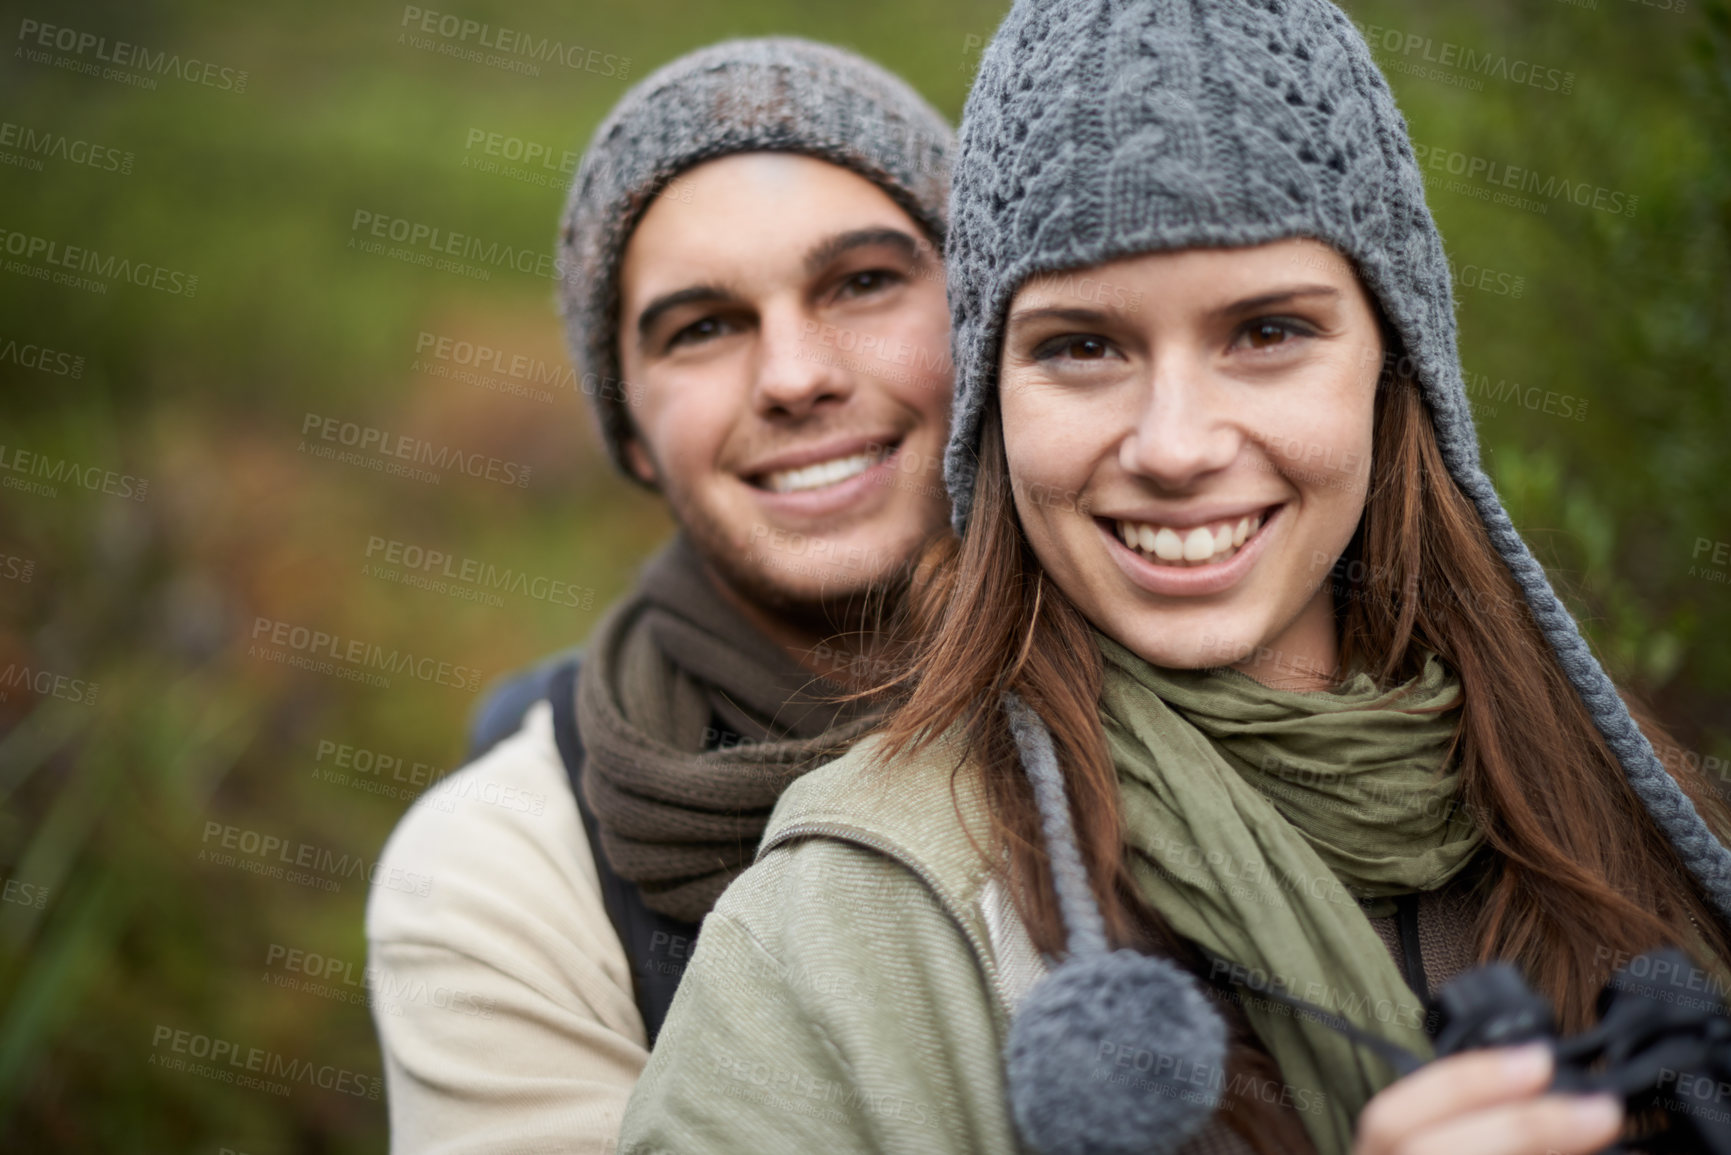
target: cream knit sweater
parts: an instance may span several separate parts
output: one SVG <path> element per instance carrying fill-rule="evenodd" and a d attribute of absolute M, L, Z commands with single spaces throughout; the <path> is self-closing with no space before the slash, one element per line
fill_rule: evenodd
<path fill-rule="evenodd" d="M 602 1155 L 613 1152 L 626 1101 L 648 1057 L 645 1030 L 634 1001 L 629 962 L 605 911 L 593 857 L 555 744 L 550 706 L 543 701 L 530 710 L 517 733 L 428 791 L 406 813 L 383 850 L 381 868 L 419 872 L 434 879 L 427 896 L 375 887 L 365 915 L 374 1016 L 383 1053 L 393 1155 L 559 1152 Z"/>

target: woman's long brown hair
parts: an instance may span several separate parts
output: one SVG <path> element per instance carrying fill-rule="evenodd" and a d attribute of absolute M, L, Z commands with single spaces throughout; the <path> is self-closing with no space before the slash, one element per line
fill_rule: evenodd
<path fill-rule="evenodd" d="M 1661 944 L 1686 942 L 1691 919 L 1717 956 L 1731 960 L 1731 937 L 1643 806 L 1568 680 L 1473 508 L 1446 471 L 1418 385 L 1392 357 L 1377 390 L 1370 487 L 1360 529 L 1332 572 L 1343 669 L 1364 668 L 1388 686 L 1418 674 L 1425 648 L 1437 652 L 1460 674 L 1464 697 L 1456 740 L 1464 801 L 1494 851 L 1475 932 L 1477 958 L 1513 961 L 1552 1002 L 1564 1031 L 1578 1031 L 1593 1022 L 1596 996 L 1616 963 Z M 971 517 L 961 540 L 947 536 L 924 556 L 901 612 L 899 674 L 878 689 L 895 705 L 885 724 L 884 761 L 918 749 L 954 724 L 964 728 L 973 756 L 961 772 L 982 772 L 995 835 L 1008 850 L 1023 918 L 1042 952 L 1061 954 L 1065 940 L 1032 792 L 998 704 L 1004 690 L 1016 691 L 1049 726 L 1066 782 L 1080 847 L 1112 939 L 1196 964 L 1188 949 L 1138 897 L 1126 864 L 1119 785 L 1098 712 L 1104 664 L 1083 614 L 1042 574 L 1017 521 L 995 401 L 987 405 Z M 1308 1148 L 1287 1117 L 1254 1096 L 1234 1096 L 1242 1075 L 1279 1079 L 1267 1056 L 1240 1037 L 1229 1050 L 1226 1122 L 1264 1152 Z M 1688 796 L 1718 831 L 1728 829 L 1724 802 L 1643 710 L 1635 716 Z"/>

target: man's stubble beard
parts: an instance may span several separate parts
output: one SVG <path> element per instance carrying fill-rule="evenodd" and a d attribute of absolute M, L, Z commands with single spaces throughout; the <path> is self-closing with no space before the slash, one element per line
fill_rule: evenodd
<path fill-rule="evenodd" d="M 749 561 L 753 546 L 738 547 L 724 526 L 699 503 L 668 486 L 662 490 L 675 519 L 714 574 L 739 598 L 803 631 L 818 637 L 876 634 L 881 618 L 900 604 L 919 543 L 898 564 L 880 575 L 866 573 L 845 585 L 829 582 L 820 594 L 812 592 L 808 586 L 774 581 L 775 567 Z"/>

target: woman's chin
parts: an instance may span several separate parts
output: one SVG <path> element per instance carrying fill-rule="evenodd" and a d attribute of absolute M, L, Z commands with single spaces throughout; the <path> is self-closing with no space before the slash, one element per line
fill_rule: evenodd
<path fill-rule="evenodd" d="M 1104 629 L 1103 631 L 1152 665 L 1170 669 L 1200 669 L 1228 666 L 1255 656 L 1259 646 L 1250 632 L 1187 629 L 1180 625 L 1141 618 L 1124 630 Z"/>

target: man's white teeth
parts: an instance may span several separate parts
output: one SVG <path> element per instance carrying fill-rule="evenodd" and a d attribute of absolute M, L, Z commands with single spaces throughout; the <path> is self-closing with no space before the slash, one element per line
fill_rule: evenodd
<path fill-rule="evenodd" d="M 1137 522 L 1117 521 L 1117 532 L 1125 544 L 1151 560 L 1166 564 L 1189 566 L 1215 563 L 1231 557 L 1261 526 L 1263 519 L 1261 513 L 1206 526 L 1198 526 L 1182 532 L 1172 528 Z"/>
<path fill-rule="evenodd" d="M 799 492 L 833 485 L 857 475 L 869 468 L 880 458 L 880 452 L 868 451 L 795 469 L 772 472 L 763 478 L 763 487 L 777 493 Z"/>

